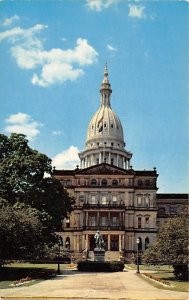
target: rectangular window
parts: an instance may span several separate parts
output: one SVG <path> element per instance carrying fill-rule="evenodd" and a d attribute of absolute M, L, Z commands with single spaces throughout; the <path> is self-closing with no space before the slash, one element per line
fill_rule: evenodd
<path fill-rule="evenodd" d="M 107 226 L 107 216 L 102 216 L 101 219 L 101 226 Z"/>
<path fill-rule="evenodd" d="M 102 205 L 106 205 L 107 203 L 107 197 L 106 196 L 102 196 Z"/>
<path fill-rule="evenodd" d="M 91 197 L 91 204 L 96 204 L 96 197 L 97 196 L 93 195 Z"/>
<path fill-rule="evenodd" d="M 96 226 L 96 216 L 94 215 L 90 215 L 89 218 L 89 226 Z"/>
<path fill-rule="evenodd" d="M 112 157 L 111 159 L 111 165 L 115 164 L 114 163 L 114 159 Z"/>
<path fill-rule="evenodd" d="M 137 198 L 138 206 L 142 206 L 142 196 L 138 196 Z"/>
<path fill-rule="evenodd" d="M 112 202 L 113 204 L 117 204 L 117 196 L 113 196 L 112 198 Z"/>
<path fill-rule="evenodd" d="M 115 227 L 117 226 L 117 220 L 118 220 L 116 216 L 113 216 L 112 219 L 112 226 Z"/>

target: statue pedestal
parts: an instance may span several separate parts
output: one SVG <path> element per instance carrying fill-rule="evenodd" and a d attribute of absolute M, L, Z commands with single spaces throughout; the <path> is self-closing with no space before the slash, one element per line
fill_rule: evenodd
<path fill-rule="evenodd" d="M 94 251 L 94 261 L 104 262 L 105 260 L 105 251 L 106 250 L 102 249 L 95 248 Z"/>

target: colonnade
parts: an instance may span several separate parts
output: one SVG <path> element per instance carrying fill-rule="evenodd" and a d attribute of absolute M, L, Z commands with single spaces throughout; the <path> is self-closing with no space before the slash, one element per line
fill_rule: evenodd
<path fill-rule="evenodd" d="M 111 164 L 115 166 L 120 167 L 124 169 L 129 169 L 130 167 L 130 159 L 127 158 L 127 157 L 120 154 L 116 154 L 109 152 L 105 151 L 107 152 L 100 152 L 97 154 L 90 154 L 80 159 L 80 168 L 82 169 L 95 165 L 105 162 L 109 164 Z M 113 163 L 112 161 L 113 159 Z"/>

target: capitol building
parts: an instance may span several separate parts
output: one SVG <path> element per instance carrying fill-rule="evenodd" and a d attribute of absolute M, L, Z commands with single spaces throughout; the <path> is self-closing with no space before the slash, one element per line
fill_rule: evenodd
<path fill-rule="evenodd" d="M 63 221 L 63 229 L 58 234 L 62 236 L 64 246 L 75 253 L 82 253 L 87 250 L 91 252 L 94 248 L 94 235 L 99 229 L 105 241 L 106 259 L 118 259 L 121 251 L 125 258 L 131 257 L 137 251 L 137 245 L 136 240 L 139 239 L 139 250 L 143 251 L 156 240 L 157 235 L 160 224 L 169 218 L 179 213 L 181 206 L 187 203 L 188 194 L 158 194 L 157 180 L 158 176 L 156 168 L 149 170 L 134 170 L 131 163 L 132 153 L 126 147 L 124 136 L 124 131 L 120 119 L 112 109 L 110 100 L 112 91 L 108 75 L 108 70 L 106 64 L 102 83 L 100 89 L 100 104 L 99 109 L 95 112 L 88 125 L 85 145 L 85 149 L 79 153 L 80 162 L 80 166 L 73 170 L 54 170 L 54 177 L 60 180 L 62 184 L 67 190 L 69 194 L 75 198 L 75 203 L 73 211 L 68 218 Z"/>

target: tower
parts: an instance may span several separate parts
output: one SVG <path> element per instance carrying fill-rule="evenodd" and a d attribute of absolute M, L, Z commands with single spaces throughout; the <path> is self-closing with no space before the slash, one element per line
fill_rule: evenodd
<path fill-rule="evenodd" d="M 80 153 L 79 154 L 81 165 L 80 164 L 81 169 L 102 163 L 106 163 L 125 169 L 129 169 L 132 153 L 126 150 L 122 125 L 118 117 L 111 107 L 110 97 L 112 92 L 111 86 L 109 82 L 107 64 L 105 66 L 103 80 L 100 89 L 101 98 L 100 101 L 100 106 L 91 119 L 88 126 L 85 146 L 85 150 Z"/>

